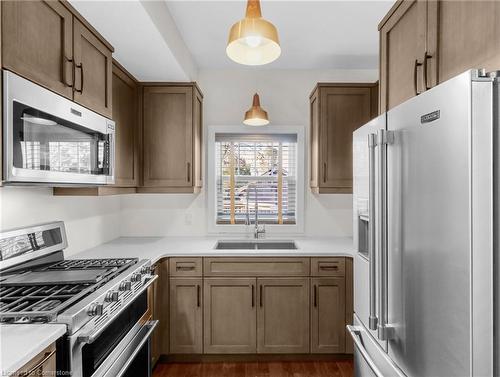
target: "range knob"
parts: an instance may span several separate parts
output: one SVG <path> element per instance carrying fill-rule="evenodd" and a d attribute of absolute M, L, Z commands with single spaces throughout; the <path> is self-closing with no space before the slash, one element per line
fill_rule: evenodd
<path fill-rule="evenodd" d="M 130 291 L 131 289 L 131 282 L 129 281 L 124 281 L 120 283 L 119 288 L 120 291 Z"/>
<path fill-rule="evenodd" d="M 154 269 L 150 266 L 143 266 L 140 271 L 143 274 L 150 274 L 153 270 Z"/>
<path fill-rule="evenodd" d="M 93 303 L 88 307 L 87 312 L 87 314 L 90 316 L 101 316 L 103 313 L 103 305 L 100 303 Z"/>
<path fill-rule="evenodd" d="M 131 282 L 137 282 L 141 281 L 142 277 L 141 273 L 134 273 L 131 277 L 131 279 L 130 277 Z"/>
<path fill-rule="evenodd" d="M 107 302 L 117 302 L 119 298 L 119 294 L 118 291 L 110 291 L 106 293 L 105 300 Z"/>

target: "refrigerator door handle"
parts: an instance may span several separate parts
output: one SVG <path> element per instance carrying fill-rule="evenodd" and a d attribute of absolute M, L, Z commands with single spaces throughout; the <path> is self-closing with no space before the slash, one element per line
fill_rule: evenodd
<path fill-rule="evenodd" d="M 358 326 L 346 325 L 347 329 L 353 341 L 356 348 L 359 352 L 376 377 L 384 377 L 384 376 L 371 358 L 363 344 L 361 337 L 361 330 Z"/>
<path fill-rule="evenodd" d="M 379 180 L 378 201 L 377 222 L 379 230 L 377 243 L 378 253 L 378 264 L 379 268 L 378 275 L 378 285 L 379 291 L 378 312 L 379 316 L 378 327 L 378 338 L 381 340 L 388 340 L 393 338 L 393 328 L 388 325 L 388 249 L 388 236 L 387 232 L 388 226 L 387 188 L 387 145 L 392 143 L 394 138 L 393 132 L 382 129 L 378 131 L 377 140 L 377 145 L 379 148 L 378 174 Z"/>
<path fill-rule="evenodd" d="M 378 320 L 376 310 L 376 258 L 375 254 L 376 238 L 376 202 L 376 183 L 375 176 L 376 172 L 375 161 L 376 155 L 375 157 L 377 143 L 375 134 L 368 134 L 369 162 L 369 201 L 368 216 L 369 220 L 368 225 L 369 227 L 368 232 L 369 236 L 368 245 L 369 267 L 369 330 L 377 330 Z"/>

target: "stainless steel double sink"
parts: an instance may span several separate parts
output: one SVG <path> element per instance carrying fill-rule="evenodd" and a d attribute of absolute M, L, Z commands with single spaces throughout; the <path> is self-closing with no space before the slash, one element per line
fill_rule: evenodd
<path fill-rule="evenodd" d="M 218 240 L 215 246 L 215 249 L 220 250 L 286 250 L 294 250 L 299 249 L 294 241 L 272 240 Z"/>

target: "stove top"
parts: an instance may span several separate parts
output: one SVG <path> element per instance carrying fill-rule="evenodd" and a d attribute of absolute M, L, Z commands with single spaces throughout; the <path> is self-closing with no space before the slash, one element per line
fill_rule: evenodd
<path fill-rule="evenodd" d="M 18 271 L 7 276 L 3 276 L 0 285 L 0 322 L 13 322 L 17 323 L 36 322 L 48 322 L 56 319 L 57 315 L 99 288 L 131 266 L 137 263 L 138 258 L 116 258 L 114 259 L 86 259 L 64 260 L 44 267 Z"/>
<path fill-rule="evenodd" d="M 0 232 L 0 323 L 16 323 L 49 322 L 66 324 L 68 334 L 84 338 L 103 330 L 138 298 L 144 295 L 157 276 L 151 273 L 151 261 L 134 258 L 90 259 L 65 259 L 63 251 L 67 246 L 66 232 L 63 222 L 54 222 Z"/>

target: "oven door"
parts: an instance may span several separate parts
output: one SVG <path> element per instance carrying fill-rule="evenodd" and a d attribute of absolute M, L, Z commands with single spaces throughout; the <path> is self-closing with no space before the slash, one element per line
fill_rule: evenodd
<path fill-rule="evenodd" d="M 158 321 L 148 321 L 145 317 L 147 310 L 147 291 L 144 290 L 123 310 L 102 328 L 94 330 L 91 334 L 86 333 L 87 329 L 83 328 L 69 337 L 68 342 L 70 357 L 69 371 L 73 377 L 116 377 L 120 376 L 151 377 L 151 366 L 150 337 Z"/>
<path fill-rule="evenodd" d="M 157 325 L 158 321 L 149 321 L 142 325 L 138 323 L 137 328 L 130 332 L 117 346 L 108 357 L 93 374 L 92 377 L 150 377 L 152 369 L 151 360 L 151 345 L 150 338 L 152 333 Z"/>
<path fill-rule="evenodd" d="M 61 184 L 107 184 L 114 183 L 113 171 L 114 161 L 114 122 L 77 104 L 8 71 L 3 71 L 4 104 L 4 180 L 8 183 L 39 183 L 56 185 Z"/>

